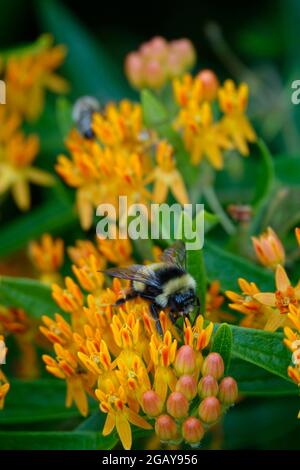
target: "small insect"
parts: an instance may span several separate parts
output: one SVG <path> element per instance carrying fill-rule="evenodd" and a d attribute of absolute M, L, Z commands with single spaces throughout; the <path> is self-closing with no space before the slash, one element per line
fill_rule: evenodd
<path fill-rule="evenodd" d="M 93 113 L 101 111 L 101 106 L 99 102 L 95 97 L 87 96 L 79 97 L 74 104 L 72 112 L 72 117 L 79 131 L 85 138 L 90 139 L 94 138 L 94 132 L 92 128 L 92 123 Z"/>
<path fill-rule="evenodd" d="M 169 317 L 174 324 L 179 316 L 188 316 L 194 309 L 195 304 L 199 307 L 199 300 L 196 294 L 196 283 L 194 279 L 185 269 L 185 251 L 183 247 L 174 246 L 165 250 L 161 257 L 161 262 L 148 265 L 134 265 L 123 268 L 112 268 L 103 272 L 110 276 L 130 280 L 131 284 L 130 288 L 125 297 L 118 300 L 116 305 L 120 305 L 129 300 L 138 297 L 138 296 L 150 302 L 150 312 L 156 323 L 156 328 L 160 335 L 163 333 L 159 319 L 159 311 L 165 308 L 169 308 Z"/>

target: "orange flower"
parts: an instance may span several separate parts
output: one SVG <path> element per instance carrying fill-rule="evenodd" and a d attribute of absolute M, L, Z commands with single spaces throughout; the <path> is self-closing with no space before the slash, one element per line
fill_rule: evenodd
<path fill-rule="evenodd" d="M 5 375 L 4 374 L 0 368 L 0 410 L 2 410 L 4 406 L 4 404 L 5 398 L 9 390 L 10 386 Z"/>
<path fill-rule="evenodd" d="M 276 234 L 271 227 L 268 227 L 267 231 L 262 234 L 258 237 L 252 237 L 253 244 L 257 257 L 261 264 L 265 266 L 275 270 L 278 264 L 284 264 L 285 258 L 285 251 L 283 246 Z"/>
<path fill-rule="evenodd" d="M 164 202 L 167 198 L 168 191 L 170 191 L 178 202 L 183 205 L 189 203 L 189 197 L 182 177 L 180 173 L 176 168 L 174 159 L 173 158 L 173 148 L 166 141 L 162 141 L 157 145 L 156 154 L 157 165 L 144 182 L 149 183 L 154 182 L 153 195 L 153 201 L 158 204 Z"/>
<path fill-rule="evenodd" d="M 29 183 L 40 184 L 38 185 L 48 186 L 52 185 L 54 181 L 51 175 L 37 168 L 31 166 L 31 164 L 36 157 L 39 147 L 39 142 L 37 137 L 33 135 L 26 138 L 21 132 L 17 132 L 0 151 L 2 154 L 2 158 L 0 158 L 0 172 L 1 176 L 0 183 L 0 195 L 11 189 L 13 197 L 18 207 L 22 210 L 28 210 L 30 206 L 30 198 Z"/>
<path fill-rule="evenodd" d="M 221 124 L 225 131 L 232 141 L 234 145 L 244 157 L 245 156 L 249 155 L 249 150 L 247 142 L 255 142 L 257 138 L 256 134 L 249 121 L 245 113 L 248 101 L 248 87 L 245 83 L 241 83 L 239 87 L 237 87 L 232 80 L 226 80 L 222 88 L 219 89 L 219 102 L 221 110 L 224 112 L 224 116 L 221 121 Z"/>
<path fill-rule="evenodd" d="M 65 93 L 69 88 L 66 81 L 53 72 L 63 63 L 66 53 L 66 48 L 62 45 L 53 47 L 53 38 L 49 35 L 43 35 L 36 43 L 33 47 L 24 50 L 23 54 L 13 55 L 9 56 L 5 68 L 5 81 L 7 85 L 7 105 L 10 109 L 31 121 L 36 120 L 40 115 L 44 107 L 45 93 L 45 88 L 57 93 Z"/>
<path fill-rule="evenodd" d="M 176 377 L 170 366 L 174 362 L 177 348 L 177 341 L 172 339 L 171 333 L 167 331 L 162 339 L 156 335 L 152 335 L 149 347 L 151 359 L 155 368 L 154 385 L 154 389 L 163 400 L 164 401 L 167 394 L 168 388 L 173 392 L 175 389 Z"/>
<path fill-rule="evenodd" d="M 61 283 L 61 278 L 58 272 L 63 263 L 64 249 L 64 242 L 61 238 L 54 239 L 48 234 L 44 234 L 39 242 L 34 241 L 29 244 L 29 255 L 34 266 L 41 274 L 41 281 L 51 285 L 54 282 Z"/>
<path fill-rule="evenodd" d="M 121 386 L 117 387 L 113 383 L 108 381 L 105 392 L 99 389 L 96 390 L 96 396 L 100 402 L 100 408 L 102 412 L 107 413 L 107 417 L 102 434 L 105 436 L 111 433 L 116 426 L 116 428 L 124 448 L 128 450 L 132 445 L 132 436 L 130 423 L 135 425 L 144 429 L 151 429 L 152 427 L 149 423 L 131 409 L 126 406 L 127 401 L 125 391 Z"/>

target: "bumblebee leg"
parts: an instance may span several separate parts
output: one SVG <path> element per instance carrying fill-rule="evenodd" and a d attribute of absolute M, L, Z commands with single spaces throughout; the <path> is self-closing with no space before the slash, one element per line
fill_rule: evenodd
<path fill-rule="evenodd" d="M 153 303 L 151 303 L 150 306 L 150 311 L 152 316 L 155 321 L 156 328 L 160 336 L 163 336 L 163 333 L 159 318 L 159 315 L 155 304 Z"/>
<path fill-rule="evenodd" d="M 114 306 L 118 306 L 123 304 L 129 300 L 131 300 L 137 297 L 137 294 L 134 292 L 130 292 L 123 298 L 121 298 L 117 300 L 115 304 L 112 305 Z"/>
<path fill-rule="evenodd" d="M 178 318 L 177 312 L 173 310 L 170 310 L 169 317 L 173 325 L 174 324 L 175 324 Z"/>

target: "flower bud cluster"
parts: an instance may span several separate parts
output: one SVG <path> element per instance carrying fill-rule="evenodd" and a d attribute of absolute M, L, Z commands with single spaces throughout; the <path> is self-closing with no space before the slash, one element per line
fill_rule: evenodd
<path fill-rule="evenodd" d="M 162 87 L 167 81 L 182 74 L 193 67 L 196 59 L 196 52 L 191 42 L 187 39 L 181 39 L 168 42 L 162 37 L 157 36 L 140 46 L 139 50 L 129 53 L 126 58 L 125 63 L 125 72 L 130 83 L 134 87 L 139 89 L 143 87 L 158 89 Z"/>
<path fill-rule="evenodd" d="M 174 364 L 174 371 L 176 375 L 176 380 L 174 388 L 169 394 L 164 404 L 164 402 L 156 391 L 150 390 L 144 393 L 142 399 L 142 406 L 145 413 L 150 417 L 155 419 L 155 432 L 163 443 L 176 444 L 184 441 L 193 447 L 198 447 L 207 429 L 219 420 L 229 406 L 234 404 L 238 396 L 238 389 L 236 381 L 231 377 L 224 377 L 224 363 L 220 354 L 213 352 L 200 360 L 197 352 L 189 345 L 184 345 L 177 352 Z"/>

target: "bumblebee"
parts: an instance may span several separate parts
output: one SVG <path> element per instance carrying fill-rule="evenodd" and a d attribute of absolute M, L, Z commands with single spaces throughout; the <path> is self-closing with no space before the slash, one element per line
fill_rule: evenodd
<path fill-rule="evenodd" d="M 94 133 L 92 127 L 92 122 L 93 114 L 97 112 L 101 112 L 101 106 L 99 102 L 95 97 L 87 96 L 82 97 L 78 98 L 73 107 L 72 113 L 72 117 L 79 131 L 85 138 L 90 139 L 94 138 Z"/>
<path fill-rule="evenodd" d="M 150 312 L 156 323 L 157 332 L 162 336 L 162 330 L 159 319 L 159 310 L 169 308 L 169 317 L 174 324 L 180 316 L 188 316 L 194 309 L 196 304 L 199 308 L 200 303 L 196 293 L 196 283 L 194 279 L 185 269 L 185 252 L 183 247 L 174 246 L 165 250 L 161 257 L 161 262 L 148 265 L 134 265 L 123 268 L 112 268 L 104 271 L 107 275 L 131 281 L 130 288 L 125 297 L 118 300 L 116 305 L 120 305 L 129 300 L 139 297 L 148 301 L 150 308 Z"/>

